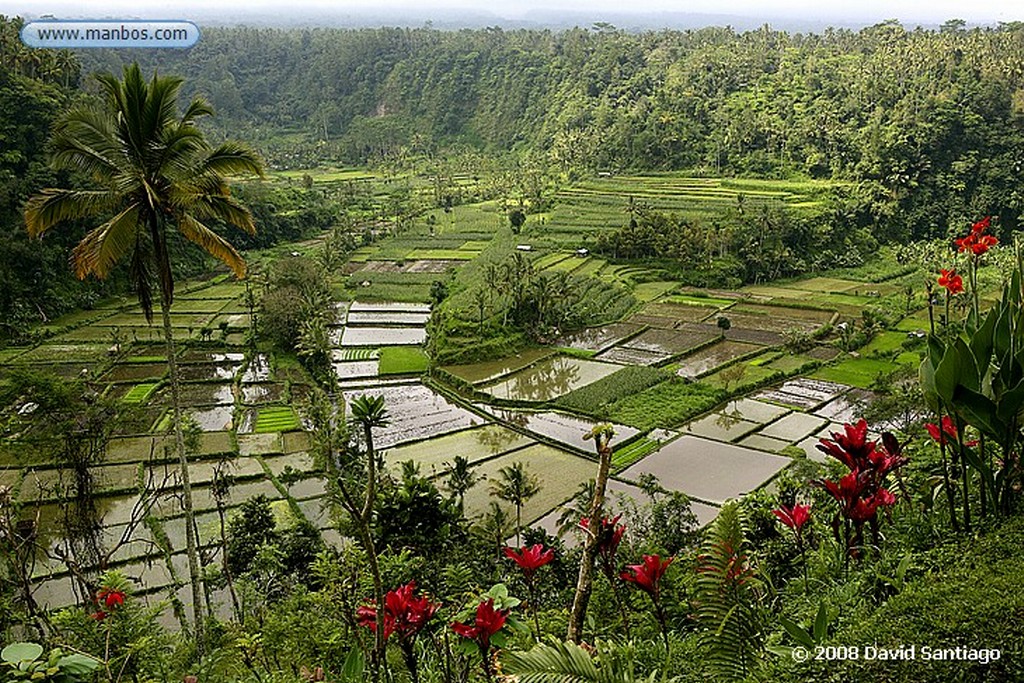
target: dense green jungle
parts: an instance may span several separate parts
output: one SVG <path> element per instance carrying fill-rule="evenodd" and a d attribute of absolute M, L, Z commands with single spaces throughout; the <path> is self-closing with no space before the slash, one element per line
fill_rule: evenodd
<path fill-rule="evenodd" d="M 908 30 L 896 21 L 814 34 L 722 28 L 631 33 L 605 23 L 571 30 L 289 29 L 208 26 L 191 50 L 37 50 L 21 44 L 21 18 L 0 16 L 0 681 L 100 682 L 597 683 L 740 681 L 995 682 L 1024 680 L 1024 516 L 1024 239 L 1024 24 Z"/>

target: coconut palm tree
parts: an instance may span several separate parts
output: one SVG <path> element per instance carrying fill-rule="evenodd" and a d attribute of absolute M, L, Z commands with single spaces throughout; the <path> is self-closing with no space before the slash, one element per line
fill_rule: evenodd
<path fill-rule="evenodd" d="M 521 512 L 523 504 L 540 492 L 540 485 L 538 479 L 530 474 L 523 462 L 518 461 L 509 466 L 499 469 L 499 477 L 491 482 L 491 490 L 492 494 L 505 501 L 514 505 L 516 512 L 516 546 L 520 547 L 521 521 Z"/>
<path fill-rule="evenodd" d="M 155 76 L 147 83 L 136 63 L 124 69 L 123 81 L 110 74 L 97 75 L 104 96 L 102 102 L 86 104 L 66 112 L 56 122 L 52 139 L 52 166 L 56 169 L 82 172 L 94 182 L 95 189 L 45 189 L 27 202 L 24 214 L 29 235 L 36 239 L 67 220 L 104 220 L 87 234 L 72 252 L 71 261 L 78 277 L 107 277 L 118 262 L 128 259 L 131 282 L 148 321 L 153 319 L 153 286 L 157 287 L 170 375 L 175 443 L 179 459 L 186 524 L 186 540 L 199 654 L 203 653 L 203 605 L 197 541 L 185 444 L 182 430 L 178 368 L 175 356 L 170 314 L 174 292 L 170 250 L 170 235 L 173 230 L 228 265 L 239 279 L 246 274 L 245 262 L 232 245 L 203 221 L 223 222 L 252 233 L 256 230 L 249 210 L 231 196 L 227 176 L 264 174 L 258 155 L 240 143 L 228 142 L 212 148 L 196 125 L 197 119 L 214 114 L 210 106 L 200 98 L 193 99 L 182 114 L 177 104 L 182 78 Z"/>
<path fill-rule="evenodd" d="M 361 544 L 364 548 L 374 587 L 375 605 L 384 605 L 384 590 L 372 532 L 372 522 L 377 483 L 377 456 L 374 445 L 373 429 L 389 426 L 390 420 L 384 397 L 364 394 L 353 399 L 349 405 L 352 422 L 362 429 L 367 464 L 364 494 L 361 507 L 357 511 L 353 495 L 343 486 L 341 490 L 350 513 L 356 523 Z M 386 665 L 385 652 L 386 641 L 383 609 L 378 609 L 376 615 L 375 642 L 374 655 L 371 662 L 371 679 L 378 682 L 381 668 Z"/>
<path fill-rule="evenodd" d="M 464 496 L 478 481 L 479 477 L 471 467 L 468 458 L 461 456 L 456 456 L 447 469 L 446 485 L 450 492 L 457 498 L 460 514 L 464 513 Z"/>

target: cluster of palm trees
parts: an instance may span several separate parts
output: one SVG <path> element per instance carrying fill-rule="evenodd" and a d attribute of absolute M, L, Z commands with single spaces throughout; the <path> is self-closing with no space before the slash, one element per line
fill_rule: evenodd
<path fill-rule="evenodd" d="M 25 46 L 20 37 L 20 32 L 24 24 L 23 18 L 17 17 L 8 19 L 0 15 L 0 66 L 13 73 L 33 79 L 38 79 L 68 88 L 78 80 L 80 71 L 77 61 L 69 50 L 42 50 Z"/>
<path fill-rule="evenodd" d="M 548 332 L 562 328 L 569 322 L 579 293 L 577 283 L 568 272 L 547 273 L 537 271 L 532 260 L 521 252 L 517 251 L 500 264 L 490 264 L 484 271 L 484 282 L 487 287 L 482 286 L 475 302 L 481 328 L 483 323 L 488 293 L 502 292 L 507 300 L 502 316 L 502 323 L 505 327 L 510 321 L 536 336 L 542 336 Z"/>

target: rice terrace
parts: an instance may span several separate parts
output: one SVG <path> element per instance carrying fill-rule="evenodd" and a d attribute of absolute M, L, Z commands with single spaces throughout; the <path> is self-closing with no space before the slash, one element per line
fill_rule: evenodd
<path fill-rule="evenodd" d="M 1024 24 L 946 25 L 909 31 L 896 22 L 804 33 L 723 28 L 626 30 L 600 20 L 588 28 L 315 28 L 210 25 L 190 50 L 52 49 L 25 45 L 26 18 L 0 19 L 0 681 L 248 683 L 597 683 L 839 680 L 947 683 L 1023 681 L 1024 543 L 1024 251 L 1019 150 L 1024 148 Z M 907 661 L 912 645 L 942 653 L 941 662 Z M 859 657 L 869 647 L 903 654 L 899 663 Z"/>

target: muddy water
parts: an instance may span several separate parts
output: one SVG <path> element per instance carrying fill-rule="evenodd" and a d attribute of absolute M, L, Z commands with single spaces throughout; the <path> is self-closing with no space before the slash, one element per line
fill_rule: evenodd
<path fill-rule="evenodd" d="M 342 380 L 369 377 L 376 377 L 378 373 L 378 360 L 371 360 L 369 361 L 360 361 L 338 362 L 333 364 L 336 376 Z"/>
<path fill-rule="evenodd" d="M 187 381 L 232 380 L 240 368 L 242 364 L 230 362 L 223 362 L 212 364 L 203 364 L 183 365 L 179 370 L 179 375 L 183 381 Z"/>
<path fill-rule="evenodd" d="M 251 358 L 247 367 L 241 378 L 242 384 L 264 382 L 270 380 L 270 369 L 269 358 L 264 354 L 256 354 Z"/>
<path fill-rule="evenodd" d="M 393 312 L 407 312 L 430 313 L 430 304 L 424 304 L 397 302 L 359 302 L 353 301 L 349 307 L 350 312 L 374 311 Z"/>
<path fill-rule="evenodd" d="M 348 316 L 347 321 L 349 325 L 408 325 L 421 326 L 426 325 L 430 317 L 428 313 L 404 312 L 363 312 L 353 311 Z"/>
<path fill-rule="evenodd" d="M 233 406 L 217 406 L 204 409 L 194 409 L 189 411 L 192 417 L 196 422 L 201 430 L 208 432 L 229 430 L 232 424 Z"/>
<path fill-rule="evenodd" d="M 686 357 L 680 364 L 677 375 L 690 379 L 694 379 L 715 369 L 720 366 L 744 355 L 754 352 L 762 348 L 756 345 L 730 341 L 721 341 Z"/>
<path fill-rule="evenodd" d="M 490 361 L 471 364 L 448 366 L 443 369 L 454 375 L 471 383 L 484 383 L 523 368 L 543 358 L 550 356 L 552 352 L 547 349 L 531 349 L 511 357 Z"/>
<path fill-rule="evenodd" d="M 629 323 L 617 323 L 600 327 L 583 330 L 561 340 L 560 344 L 573 348 L 592 351 L 600 351 L 609 347 L 641 329 L 640 325 Z"/>
<path fill-rule="evenodd" d="M 593 442 L 584 440 L 583 436 L 595 426 L 596 422 L 554 412 L 533 413 L 524 411 L 497 411 L 498 417 L 526 430 L 559 442 L 578 450 L 593 452 Z M 632 427 L 616 424 L 614 442 L 625 441 L 637 435 L 639 431 Z"/>

